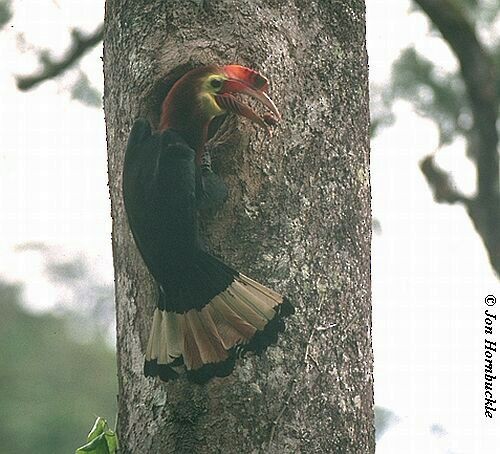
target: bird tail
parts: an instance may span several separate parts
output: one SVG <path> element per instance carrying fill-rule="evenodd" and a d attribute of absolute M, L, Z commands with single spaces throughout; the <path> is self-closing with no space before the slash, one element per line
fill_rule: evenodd
<path fill-rule="evenodd" d="M 277 341 L 278 334 L 284 330 L 283 317 L 294 312 L 293 306 L 281 295 L 244 275 L 233 270 L 213 256 L 202 252 L 193 272 L 187 273 L 190 285 L 182 290 L 177 289 L 161 298 L 155 311 L 147 349 L 144 370 L 145 376 L 156 376 L 165 381 L 178 377 L 177 366 L 184 364 L 188 379 L 195 382 L 202 383 L 215 376 L 227 376 L 233 371 L 236 357 L 248 351 L 260 353 L 268 346 Z M 200 299 L 200 287 L 206 292 Z"/>

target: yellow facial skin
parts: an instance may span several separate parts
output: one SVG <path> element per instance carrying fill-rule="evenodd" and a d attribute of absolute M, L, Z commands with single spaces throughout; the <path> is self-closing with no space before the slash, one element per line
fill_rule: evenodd
<path fill-rule="evenodd" d="M 201 110 L 211 119 L 216 116 L 224 114 L 225 110 L 221 109 L 215 100 L 214 96 L 219 93 L 219 92 L 222 87 L 223 82 L 228 79 L 223 76 L 217 74 L 215 75 L 211 75 L 202 82 L 202 86 L 200 92 L 199 98 L 201 106 Z"/>

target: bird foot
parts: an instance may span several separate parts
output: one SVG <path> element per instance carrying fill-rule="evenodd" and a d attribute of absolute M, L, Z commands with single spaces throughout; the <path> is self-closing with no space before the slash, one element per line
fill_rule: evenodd
<path fill-rule="evenodd" d="M 211 157 L 209 152 L 205 151 L 201 158 L 198 175 L 198 181 L 197 200 L 199 209 L 216 210 L 220 208 L 228 198 L 228 190 L 226 185 L 222 179 L 212 171 Z"/>

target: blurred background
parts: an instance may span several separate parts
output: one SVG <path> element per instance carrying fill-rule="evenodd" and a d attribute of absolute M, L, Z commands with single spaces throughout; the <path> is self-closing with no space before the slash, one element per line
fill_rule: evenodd
<path fill-rule="evenodd" d="M 484 298 L 489 294 L 500 295 L 499 233 L 493 222 L 500 219 L 497 166 L 477 166 L 483 157 L 494 163 L 499 153 L 485 139 L 477 119 L 495 129 L 498 101 L 494 96 L 484 98 L 484 117 L 481 105 L 472 111 L 466 91 L 475 80 L 464 80 L 457 57 L 448 44 L 458 36 L 462 46 L 472 46 L 474 61 L 462 60 L 462 66 L 473 72 L 483 64 L 491 65 L 492 83 L 500 89 L 500 20 L 498 0 L 443 0 L 432 2 L 413 0 L 367 0 L 367 36 L 370 68 L 372 120 L 373 258 L 373 340 L 374 344 L 377 453 L 424 453 L 455 454 L 496 452 L 500 443 L 500 416 L 490 421 L 484 417 Z M 113 426 L 116 412 L 116 377 L 114 335 L 113 278 L 104 117 L 102 109 L 102 0 L 0 0 L 0 131 L 0 306 L 0 453 L 67 454 L 83 443 L 96 415 L 104 416 Z M 440 13 L 424 14 L 416 3 L 444 5 L 457 23 L 447 42 L 434 27 Z M 476 197 L 478 187 L 496 194 L 493 198 Z"/>

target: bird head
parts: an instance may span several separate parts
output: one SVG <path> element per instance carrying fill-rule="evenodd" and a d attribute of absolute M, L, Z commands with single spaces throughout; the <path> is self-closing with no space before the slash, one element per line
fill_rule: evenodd
<path fill-rule="evenodd" d="M 249 119 L 253 122 L 266 130 L 277 123 L 280 118 L 279 111 L 266 92 L 269 86 L 268 80 L 257 72 L 244 66 L 236 65 L 208 66 L 196 68 L 188 72 L 176 82 L 163 102 L 160 124 L 160 130 L 171 128 L 179 132 L 184 138 L 199 153 L 205 141 L 209 123 L 216 117 L 231 112 Z M 254 99 L 269 111 L 260 115 L 239 97 L 243 94 Z"/>

